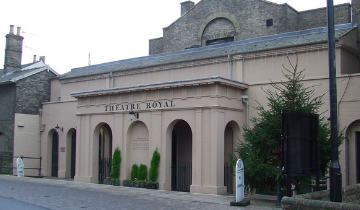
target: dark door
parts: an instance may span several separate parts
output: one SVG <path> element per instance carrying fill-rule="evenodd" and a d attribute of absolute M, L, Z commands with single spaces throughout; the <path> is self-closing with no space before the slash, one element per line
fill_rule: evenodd
<path fill-rule="evenodd" d="M 74 131 L 72 135 L 71 142 L 71 178 L 74 178 L 75 174 L 75 170 L 76 158 L 76 131 Z"/>
<path fill-rule="evenodd" d="M 189 192 L 190 190 L 190 186 L 192 183 L 192 161 L 191 163 L 192 157 L 191 153 L 192 147 L 192 134 L 190 128 L 185 121 L 179 121 L 174 127 L 172 135 L 172 190 L 176 191 L 180 191 Z"/>
<path fill-rule="evenodd" d="M 112 135 L 111 130 L 109 126 L 105 125 L 103 129 L 105 130 L 99 134 L 99 168 L 98 183 L 102 184 L 107 177 L 110 177 L 111 167 L 111 163 L 112 139 Z M 109 139 L 106 140 L 106 135 Z"/>
<path fill-rule="evenodd" d="M 227 188 L 227 193 L 232 194 L 233 192 L 233 178 L 232 167 L 230 163 L 226 162 L 224 164 L 224 186 L 228 187 Z"/>
<path fill-rule="evenodd" d="M 356 132 L 356 160 L 357 176 L 357 183 L 360 183 L 360 132 Z"/>
<path fill-rule="evenodd" d="M 58 153 L 59 137 L 57 132 L 56 131 L 53 133 L 52 144 L 52 161 L 51 176 L 53 177 L 57 177 L 58 175 Z"/>
<path fill-rule="evenodd" d="M 176 134 L 174 130 L 172 133 L 172 169 L 172 179 L 171 181 L 172 185 L 171 189 L 173 190 L 177 190 L 177 157 L 176 140 Z"/>
<path fill-rule="evenodd" d="M 104 150 L 103 145 L 104 144 L 102 134 L 99 134 L 99 154 L 98 152 L 99 156 L 99 170 L 98 183 L 101 184 L 103 183 L 105 176 L 104 163 L 103 148 Z"/>

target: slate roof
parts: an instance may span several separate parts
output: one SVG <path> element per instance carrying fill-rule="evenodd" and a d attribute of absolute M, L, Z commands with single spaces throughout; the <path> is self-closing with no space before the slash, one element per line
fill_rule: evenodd
<path fill-rule="evenodd" d="M 52 71 L 55 75 L 58 75 L 58 73 L 57 73 L 47 65 L 41 61 L 38 61 L 38 62 L 27 64 L 21 66 L 21 70 L 14 71 L 10 71 L 6 73 L 2 70 L 0 70 L 0 85 L 4 84 L 8 84 L 13 83 L 19 80 L 27 77 L 40 72 L 46 70 Z"/>
<path fill-rule="evenodd" d="M 161 65 L 173 63 L 203 59 L 224 56 L 231 54 L 237 54 L 267 50 L 316 43 L 327 42 L 327 27 L 320 27 L 322 28 L 317 28 L 279 34 L 278 34 L 250 39 L 203 47 L 195 48 L 172 52 L 159 54 L 148 56 L 110 62 L 101 64 L 77 68 L 73 69 L 69 72 L 59 76 L 60 79 L 64 79 L 106 73 L 117 71 L 121 71 L 141 68 Z M 358 26 L 350 23 L 348 24 L 335 25 L 335 37 L 337 40 Z"/>

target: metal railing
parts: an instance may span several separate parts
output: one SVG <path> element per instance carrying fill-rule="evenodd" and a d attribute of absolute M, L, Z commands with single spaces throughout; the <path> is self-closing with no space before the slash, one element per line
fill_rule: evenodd
<path fill-rule="evenodd" d="M 232 194 L 233 194 L 233 178 L 234 174 L 232 165 L 228 163 L 224 163 L 224 186 L 228 187 L 227 188 L 227 193 Z"/>
<path fill-rule="evenodd" d="M 16 169 L 17 168 L 13 166 L 13 159 L 17 159 L 19 156 L 0 155 L 0 174 L 12 174 L 14 169 Z M 38 160 L 39 162 L 39 167 L 28 167 L 24 167 L 24 170 L 38 170 L 38 175 L 34 177 L 41 177 L 41 166 L 42 158 L 40 157 L 34 157 L 22 156 L 23 160 L 29 159 L 30 160 Z M 26 166 L 26 164 L 24 165 Z"/>
<path fill-rule="evenodd" d="M 108 177 L 110 177 L 111 167 L 111 158 L 104 158 L 99 160 L 99 171 L 98 182 L 99 184 L 103 184 L 105 179 Z"/>
<path fill-rule="evenodd" d="M 192 164 L 190 163 L 184 163 L 186 164 L 181 164 L 172 167 L 172 190 L 176 191 L 180 191 L 189 192 L 190 190 L 190 186 L 192 183 Z"/>

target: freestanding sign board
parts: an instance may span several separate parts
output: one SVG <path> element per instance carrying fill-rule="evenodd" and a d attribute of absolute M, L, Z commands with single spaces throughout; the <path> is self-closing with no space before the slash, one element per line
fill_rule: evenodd
<path fill-rule="evenodd" d="M 22 177 L 24 176 L 24 166 L 23 161 L 21 157 L 18 157 L 17 160 L 17 176 Z"/>
<path fill-rule="evenodd" d="M 242 160 L 240 159 L 238 159 L 236 165 L 235 171 L 236 175 L 236 200 L 230 203 L 231 206 L 246 206 L 250 204 L 250 200 L 246 199 L 245 200 L 245 195 L 244 190 L 245 192 L 244 175 L 244 165 Z"/>
<path fill-rule="evenodd" d="M 236 164 L 236 202 L 239 202 L 244 199 L 244 168 L 243 161 L 240 159 L 239 158 Z"/>
<path fill-rule="evenodd" d="M 317 175 L 317 186 L 318 188 L 319 170 L 318 147 L 318 128 L 319 120 L 318 122 L 319 115 L 314 114 L 284 110 L 282 112 L 281 144 L 282 156 L 282 172 L 286 174 L 287 192 L 287 196 L 292 196 L 291 187 L 291 178 L 298 175 Z"/>

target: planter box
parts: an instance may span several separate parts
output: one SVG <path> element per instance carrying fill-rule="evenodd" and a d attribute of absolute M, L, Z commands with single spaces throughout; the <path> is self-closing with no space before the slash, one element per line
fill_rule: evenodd
<path fill-rule="evenodd" d="M 123 182 L 123 186 L 130 187 L 144 188 L 149 189 L 157 189 L 159 188 L 159 184 L 156 182 L 152 182 L 138 181 L 124 180 Z"/>
<path fill-rule="evenodd" d="M 118 186 L 120 185 L 120 180 L 118 179 L 105 178 L 103 183 L 107 185 L 111 185 Z"/>

